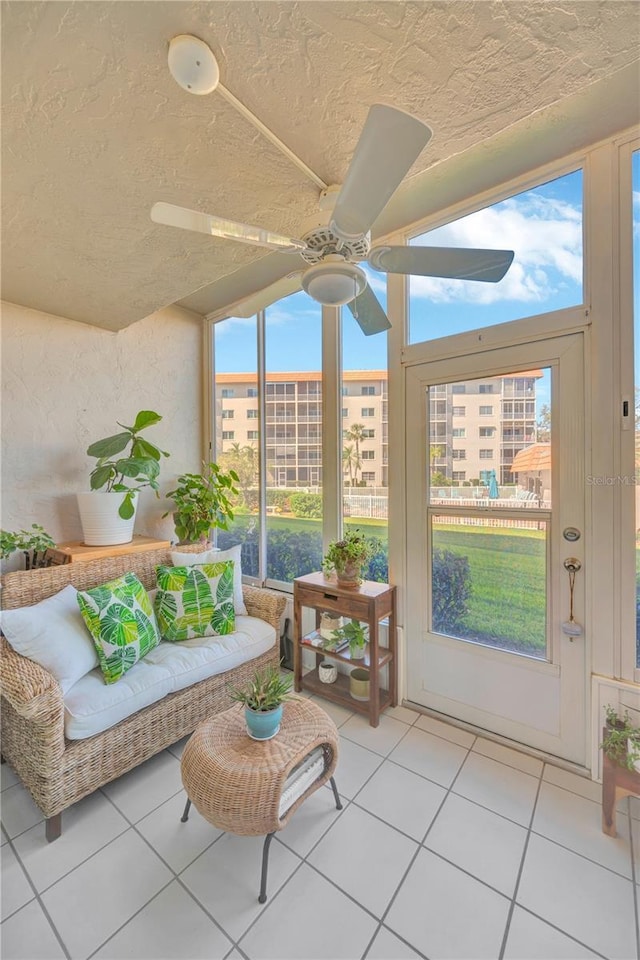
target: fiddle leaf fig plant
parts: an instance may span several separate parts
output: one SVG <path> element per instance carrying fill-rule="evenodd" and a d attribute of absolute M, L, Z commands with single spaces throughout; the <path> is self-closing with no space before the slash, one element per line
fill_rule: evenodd
<path fill-rule="evenodd" d="M 96 465 L 91 473 L 90 482 L 91 490 L 98 490 L 104 487 L 106 492 L 122 492 L 124 496 L 118 512 L 122 519 L 130 519 L 134 513 L 134 496 L 140 489 L 149 486 L 158 494 L 158 479 L 161 457 L 168 457 L 169 453 L 163 451 L 147 440 L 139 436 L 140 432 L 161 421 L 162 416 L 153 411 L 142 410 L 137 414 L 133 426 L 128 426 L 118 423 L 122 428 L 122 432 L 95 442 L 89 446 L 86 452 L 89 456 L 97 458 Z M 128 448 L 123 457 L 117 456 Z"/>

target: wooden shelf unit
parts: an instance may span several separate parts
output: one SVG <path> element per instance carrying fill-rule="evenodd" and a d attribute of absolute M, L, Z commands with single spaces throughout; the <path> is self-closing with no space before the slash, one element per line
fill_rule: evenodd
<path fill-rule="evenodd" d="M 378 727 L 380 711 L 397 704 L 397 671 L 395 609 L 395 587 L 371 581 L 364 581 L 357 587 L 344 587 L 320 573 L 313 573 L 294 579 L 294 684 L 296 692 L 306 689 L 355 711 L 368 714 L 371 726 Z M 313 644 L 312 640 L 316 637 L 322 612 L 328 611 L 366 623 L 369 628 L 369 643 L 365 647 L 365 658 L 353 659 L 347 649 L 340 651 L 327 651 Z M 337 681 L 331 684 L 322 683 L 319 679 L 317 666 L 325 658 L 370 670 L 370 696 L 368 702 L 355 700 L 349 693 L 349 677 L 339 673 Z M 316 611 L 316 631 L 302 635 L 302 610 L 303 606 Z M 302 654 L 305 649 L 316 653 L 316 669 L 303 675 L 302 670 Z M 379 647 L 379 622 L 388 617 L 388 647 Z M 380 670 L 388 665 L 389 677 L 389 690 L 380 689 Z"/>

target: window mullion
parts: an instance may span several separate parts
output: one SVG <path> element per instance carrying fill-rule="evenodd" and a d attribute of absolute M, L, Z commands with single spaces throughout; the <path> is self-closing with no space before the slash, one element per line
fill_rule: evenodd
<path fill-rule="evenodd" d="M 341 380 L 342 372 L 341 341 L 341 320 L 339 308 L 324 306 L 322 310 L 322 415 L 323 515 L 323 551 L 326 552 L 329 541 L 340 536 L 342 528 L 342 456 Z"/>
<path fill-rule="evenodd" d="M 266 579 L 267 565 L 266 480 L 266 398 L 265 319 L 266 315 L 264 309 L 257 314 L 257 355 L 259 450 L 258 514 L 259 518 L 258 543 L 258 569 L 260 582 L 264 584 Z"/>

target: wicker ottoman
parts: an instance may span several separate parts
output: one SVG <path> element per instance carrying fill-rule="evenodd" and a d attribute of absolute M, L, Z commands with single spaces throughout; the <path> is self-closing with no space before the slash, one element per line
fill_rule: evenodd
<path fill-rule="evenodd" d="M 186 746 L 181 761 L 182 779 L 188 798 L 182 820 L 186 822 L 192 802 L 203 817 L 219 829 L 240 835 L 266 835 L 263 851 L 259 902 L 265 903 L 269 846 L 275 832 L 281 830 L 301 803 L 318 788 L 330 780 L 337 809 L 342 808 L 333 775 L 338 759 L 338 734 L 334 723 L 320 707 L 304 698 L 295 698 L 285 703 L 280 731 L 274 739 L 256 742 L 247 735 L 243 706 L 237 705 L 202 722 L 196 729 Z"/>

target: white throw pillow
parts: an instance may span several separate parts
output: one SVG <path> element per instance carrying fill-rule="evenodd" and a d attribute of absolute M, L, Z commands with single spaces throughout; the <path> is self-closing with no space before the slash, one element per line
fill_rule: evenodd
<path fill-rule="evenodd" d="M 97 666 L 99 662 L 94 644 L 81 615 L 77 600 L 77 589 L 72 585 L 67 585 L 62 591 L 34 605 L 1 611 L 0 626 L 12 648 L 18 653 L 38 663 L 52 674 L 58 681 L 64 694 L 81 678 Z"/>
<path fill-rule="evenodd" d="M 199 553 L 186 553 L 171 551 L 171 557 L 172 563 L 177 566 L 191 566 L 195 564 L 214 563 L 230 560 L 234 562 L 234 608 L 236 614 L 246 616 L 247 612 L 243 597 L 242 586 L 241 551 L 241 545 L 239 544 L 226 550 L 214 549 Z"/>

